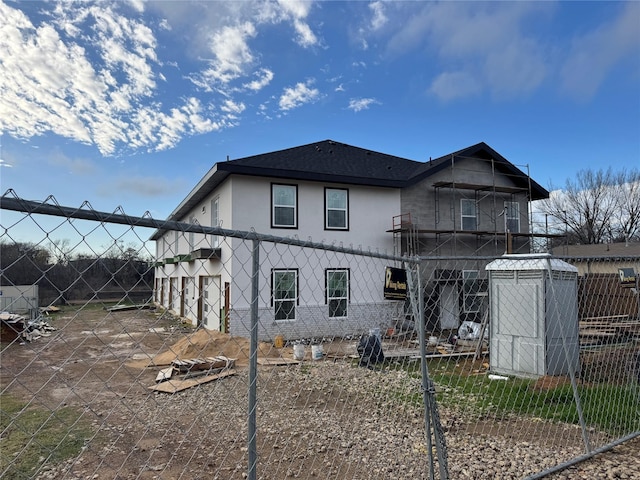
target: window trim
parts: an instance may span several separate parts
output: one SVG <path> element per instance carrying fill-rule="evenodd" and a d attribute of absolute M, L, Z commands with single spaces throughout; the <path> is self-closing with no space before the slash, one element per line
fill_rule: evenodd
<path fill-rule="evenodd" d="M 328 308 L 328 313 L 329 319 L 347 319 L 349 314 L 349 307 L 351 295 L 350 294 L 350 268 L 327 268 L 325 271 L 325 304 Z M 334 272 L 342 272 L 346 273 L 346 296 L 342 297 L 333 297 L 329 296 L 329 275 Z M 332 315 L 330 305 L 331 300 L 346 300 L 346 310 L 345 315 Z"/>
<path fill-rule="evenodd" d="M 299 305 L 300 300 L 299 283 L 299 268 L 273 268 L 271 271 L 271 306 L 273 309 L 274 317 L 274 321 L 279 323 L 282 322 L 293 322 L 297 320 L 297 308 Z M 290 301 L 290 299 L 276 299 L 276 293 L 275 289 L 276 285 L 276 273 L 285 273 L 290 272 L 294 274 L 295 288 L 295 297 L 293 300 L 294 305 L 293 312 L 293 318 L 277 319 L 275 316 L 277 307 L 277 303 L 281 303 L 285 301 Z"/>
<path fill-rule="evenodd" d="M 294 184 L 271 183 L 271 228 L 294 229 L 298 229 L 298 185 Z M 275 187 L 294 187 L 294 206 L 280 205 L 276 205 L 274 201 L 275 193 Z M 279 225 L 275 223 L 275 207 L 286 207 L 293 208 L 294 212 L 294 225 Z"/>
<path fill-rule="evenodd" d="M 477 201 L 473 199 L 463 198 L 460 201 L 460 214 L 461 222 L 460 226 L 462 231 L 477 231 L 478 227 L 478 210 Z M 472 202 L 474 206 L 474 216 L 464 214 L 463 204 L 467 202 Z M 474 218 L 474 229 L 468 229 L 464 227 L 464 219 Z"/>
<path fill-rule="evenodd" d="M 520 206 L 519 202 L 515 201 L 504 201 L 505 228 L 505 234 L 507 230 L 511 233 L 521 233 L 520 210 Z M 512 231 L 512 230 L 508 228 L 510 220 L 512 222 L 517 222 L 517 227 L 516 231 Z M 509 216 L 514 205 L 516 211 L 516 216 Z"/>
<path fill-rule="evenodd" d="M 334 230 L 349 231 L 349 189 L 343 188 L 325 187 L 324 192 L 324 230 Z M 328 201 L 328 195 L 330 191 L 341 191 L 346 192 L 346 204 L 345 209 L 329 208 Z M 340 211 L 344 211 L 345 215 L 345 226 L 341 227 L 329 226 L 329 210 Z"/>

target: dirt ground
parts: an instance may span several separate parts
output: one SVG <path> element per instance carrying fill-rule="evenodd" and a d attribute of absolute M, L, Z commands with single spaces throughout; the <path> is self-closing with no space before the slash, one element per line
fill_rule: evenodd
<path fill-rule="evenodd" d="M 238 392 L 247 392 L 248 339 L 184 327 L 172 316 L 151 310 L 109 312 L 96 305 L 78 310 L 69 308 L 46 319 L 57 330 L 30 343 L 2 345 L 0 380 L 2 391 L 54 411 L 64 405 L 80 408 L 99 434 L 88 442 L 79 462 L 72 460 L 63 465 L 44 467 L 35 478 L 139 478 L 143 479 L 200 478 L 244 478 L 241 474 L 246 468 L 246 413 L 233 402 L 241 403 Z M 160 369 L 176 359 L 214 357 L 221 355 L 234 359 L 239 374 L 232 379 L 211 383 L 214 395 L 203 389 L 186 390 L 178 396 L 150 392 Z M 345 385 L 343 391 L 324 392 L 320 400 L 312 381 L 301 385 L 290 408 L 302 408 L 321 403 L 323 409 L 331 408 L 337 417 L 353 415 L 356 410 L 344 408 L 359 397 Z M 334 342 L 325 348 L 326 361 L 347 360 L 355 353 L 354 341 Z M 616 462 L 624 462 L 627 455 L 636 457 L 640 441 L 636 439 L 590 461 L 594 462 L 612 458 Z M 259 351 L 259 359 L 293 359 L 293 348 L 277 349 L 269 343 L 261 343 Z M 278 395 L 293 396 L 284 380 L 275 382 L 283 373 L 272 369 L 269 374 L 273 390 L 265 404 L 278 401 Z M 281 418 L 260 437 L 281 439 L 294 434 Z M 215 440 L 217 450 L 203 453 L 201 448 L 204 435 Z M 277 454 L 278 442 L 273 441 L 260 454 L 268 459 Z M 225 407 L 214 408 L 211 418 L 203 422 L 202 412 L 212 410 L 211 402 L 224 402 Z M 213 476 L 198 474 L 212 469 L 219 473 Z M 312 353 L 306 348 L 307 361 Z M 309 373 L 298 369 L 299 374 Z"/>

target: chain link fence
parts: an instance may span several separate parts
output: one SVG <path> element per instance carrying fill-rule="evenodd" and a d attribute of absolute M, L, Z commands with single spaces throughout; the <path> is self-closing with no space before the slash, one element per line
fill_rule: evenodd
<path fill-rule="evenodd" d="M 8 478 L 273 479 L 296 478 L 404 479 L 411 478 L 537 478 L 640 434 L 640 338 L 637 279 L 619 275 L 620 268 L 640 270 L 640 264 L 611 258 L 591 259 L 588 273 L 569 259 L 548 256 L 404 258 L 354 247 L 187 224 L 97 211 L 87 203 L 78 208 L 61 207 L 52 197 L 43 202 L 26 202 L 10 191 L 2 197 L 1 249 L 2 328 L 0 476 Z"/>

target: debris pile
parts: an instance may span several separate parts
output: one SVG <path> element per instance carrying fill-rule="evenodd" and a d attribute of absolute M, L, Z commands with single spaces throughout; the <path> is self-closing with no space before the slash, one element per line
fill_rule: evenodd
<path fill-rule="evenodd" d="M 156 385 L 149 387 L 151 390 L 172 393 L 176 392 L 235 374 L 234 366 L 236 360 L 223 356 L 198 358 L 183 360 L 175 359 L 170 366 L 159 371 L 156 379 Z"/>
<path fill-rule="evenodd" d="M 0 319 L 1 328 L 0 335 L 4 342 L 12 342 L 18 340 L 23 344 L 27 342 L 31 342 L 41 337 L 50 335 L 56 328 L 52 326 L 40 316 L 33 320 L 29 320 L 22 315 L 6 312 L 0 312 Z"/>

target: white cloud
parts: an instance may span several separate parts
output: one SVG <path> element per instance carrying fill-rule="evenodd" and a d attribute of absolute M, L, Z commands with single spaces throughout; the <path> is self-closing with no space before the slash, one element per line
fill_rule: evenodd
<path fill-rule="evenodd" d="M 66 155 L 60 152 L 56 152 L 48 158 L 48 163 L 58 169 L 62 169 L 73 175 L 90 175 L 95 173 L 96 167 L 94 163 L 89 160 L 81 158 L 70 158 Z"/>
<path fill-rule="evenodd" d="M 258 91 L 267 86 L 271 82 L 274 77 L 273 71 L 263 68 L 253 74 L 259 78 L 250 82 L 244 84 L 243 87 L 250 90 L 254 91 Z"/>
<path fill-rule="evenodd" d="M 371 21 L 371 30 L 378 30 L 384 26 L 389 21 L 385 14 L 384 7 L 384 3 L 380 1 L 376 1 L 368 5 L 373 14 Z"/>
<path fill-rule="evenodd" d="M 380 102 L 373 98 L 359 98 L 355 99 L 351 99 L 349 103 L 348 109 L 355 111 L 353 112 L 358 112 L 362 110 L 368 109 L 371 105 L 376 104 L 380 104 Z"/>
<path fill-rule="evenodd" d="M 174 194 L 176 190 L 184 188 L 183 182 L 169 179 L 157 176 L 144 176 L 138 175 L 134 176 L 121 177 L 101 185 L 99 189 L 98 193 L 104 196 L 113 196 L 114 192 L 120 195 L 134 194 L 138 196 L 157 198 L 169 194 Z"/>
<path fill-rule="evenodd" d="M 278 0 L 278 3 L 284 14 L 285 18 L 291 19 L 295 30 L 298 36 L 297 36 L 296 40 L 298 44 L 305 48 L 313 46 L 319 43 L 318 39 L 306 22 L 304 20 L 308 16 L 312 3 L 304 0 Z"/>
<path fill-rule="evenodd" d="M 10 168 L 14 166 L 10 163 L 9 163 L 3 159 L 0 158 L 0 167 L 3 167 Z"/>
<path fill-rule="evenodd" d="M 54 9 L 48 12 L 50 22 L 36 25 L 21 11 L 0 2 L 0 63 L 4 72 L 0 77 L 0 130 L 18 138 L 26 139 L 50 132 L 78 142 L 95 145 L 103 155 L 112 155 L 123 149 L 162 150 L 176 145 L 184 135 L 195 135 L 230 126 L 238 113 L 240 103 L 225 103 L 218 113 L 191 96 L 164 112 L 162 104 L 156 100 L 157 90 L 156 78 L 165 78 L 155 71 L 161 66 L 156 55 L 157 42 L 151 29 L 137 19 L 117 13 L 118 4 L 56 4 Z M 217 37 L 218 58 L 215 65 L 223 77 L 241 69 L 251 56 L 244 47 L 242 34 L 239 41 L 233 35 Z M 251 35 L 251 25 L 244 25 L 243 35 Z"/>
<path fill-rule="evenodd" d="M 488 90 L 496 99 L 528 94 L 540 86 L 549 75 L 549 61 L 545 56 L 547 47 L 543 41 L 527 36 L 523 27 L 541 15 L 547 15 L 555 8 L 553 4 L 542 2 L 483 3 L 479 2 L 442 2 L 425 4 L 418 10 L 395 12 L 403 15 L 403 28 L 390 38 L 387 47 L 387 55 L 392 56 L 404 55 L 416 51 L 426 52 L 420 61 L 429 62 L 443 71 L 433 79 L 429 91 L 445 100 L 473 95 Z M 445 85 L 444 80 L 452 80 L 451 84 Z M 473 77 L 473 81 L 467 80 L 465 76 Z"/>
<path fill-rule="evenodd" d="M 224 112 L 235 117 L 237 115 L 241 113 L 246 109 L 245 105 L 241 102 L 237 103 L 227 98 L 220 108 Z"/>
<path fill-rule="evenodd" d="M 638 30 L 640 22 L 640 3 L 628 1 L 620 11 L 617 17 L 611 21 L 590 32 L 574 38 L 568 57 L 560 73 L 563 88 L 573 96 L 580 99 L 587 99 L 593 96 L 611 70 L 625 58 L 640 58 L 640 46 Z"/>
<path fill-rule="evenodd" d="M 298 83 L 292 88 L 286 88 L 279 100 L 279 106 L 281 110 L 287 111 L 300 106 L 304 104 L 316 101 L 319 98 L 320 94 L 319 90 L 315 88 L 309 88 L 313 81 L 308 81 L 305 83 Z"/>
<path fill-rule="evenodd" d="M 249 22 L 245 22 L 239 25 L 223 27 L 220 31 L 213 34 L 210 40 L 210 49 L 214 56 L 208 68 L 201 73 L 192 77 L 194 83 L 208 91 L 212 91 L 212 86 L 219 82 L 225 84 L 246 74 L 247 68 L 255 61 L 248 44 L 248 40 L 256 35 L 255 26 Z"/>
<path fill-rule="evenodd" d="M 478 83 L 477 77 L 466 72 L 457 71 L 459 72 L 444 72 L 436 77 L 429 88 L 429 92 L 444 101 L 449 101 L 470 96 L 477 94 L 482 90 L 482 85 Z"/>

